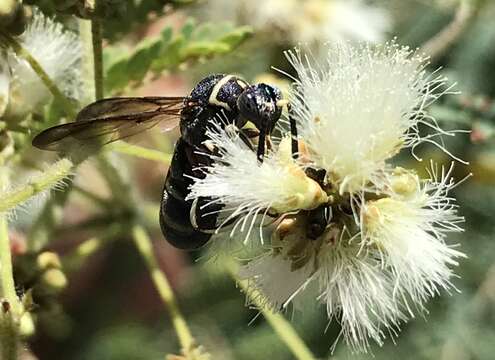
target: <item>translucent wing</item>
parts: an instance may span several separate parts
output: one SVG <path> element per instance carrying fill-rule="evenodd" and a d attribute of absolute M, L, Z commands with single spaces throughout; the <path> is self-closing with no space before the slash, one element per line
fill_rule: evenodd
<path fill-rule="evenodd" d="M 75 122 L 64 124 L 49 128 L 43 131 L 34 138 L 32 143 L 35 147 L 45 150 L 68 152 L 76 150 L 82 146 L 87 147 L 97 147 L 138 134 L 160 123 L 164 124 L 165 129 L 170 130 L 176 126 L 185 103 L 185 97 L 123 97 L 103 99 L 95 102 L 82 109 L 77 116 Z"/>

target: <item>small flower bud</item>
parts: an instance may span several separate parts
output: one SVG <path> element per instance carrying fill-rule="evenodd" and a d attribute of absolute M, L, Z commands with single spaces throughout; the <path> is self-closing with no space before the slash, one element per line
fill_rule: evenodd
<path fill-rule="evenodd" d="M 67 285 L 67 279 L 65 275 L 60 269 L 52 268 L 44 272 L 42 276 L 42 282 L 53 290 L 58 292 L 59 291 L 63 290 Z"/>
<path fill-rule="evenodd" d="M 50 269 L 54 268 L 55 269 L 60 269 L 62 266 L 58 254 L 57 254 L 53 252 L 47 251 L 38 255 L 37 260 L 38 267 L 42 270 Z"/>
<path fill-rule="evenodd" d="M 32 11 L 30 7 L 25 6 L 21 6 L 17 12 L 13 22 L 8 26 L 6 27 L 6 31 L 12 35 L 17 36 L 21 35 L 25 31 L 27 23 L 29 22 L 32 16 Z"/>
<path fill-rule="evenodd" d="M 419 180 L 418 176 L 411 171 L 409 171 L 400 167 L 394 168 L 393 174 L 391 178 L 391 186 L 393 191 L 398 195 L 408 197 L 414 194 L 418 191 L 419 187 Z"/>
<path fill-rule="evenodd" d="M 29 337 L 35 334 L 35 327 L 34 322 L 32 316 L 29 312 L 25 312 L 20 318 L 19 331 L 22 337 Z"/>
<path fill-rule="evenodd" d="M 2 0 L 0 3 L 0 27 L 5 28 L 11 24 L 12 24 L 16 17 L 19 11 L 22 6 L 18 0 Z"/>

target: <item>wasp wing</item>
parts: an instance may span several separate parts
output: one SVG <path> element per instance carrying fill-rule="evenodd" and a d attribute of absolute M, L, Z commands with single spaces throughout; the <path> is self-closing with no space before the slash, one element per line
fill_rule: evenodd
<path fill-rule="evenodd" d="M 81 147 L 97 147 L 138 134 L 160 123 L 165 125 L 166 131 L 176 127 L 180 118 L 180 113 L 184 106 L 184 97 L 124 97 L 103 99 L 95 102 L 82 109 L 77 116 L 75 122 L 60 125 L 44 130 L 33 139 L 33 146 L 45 150 L 65 152 L 71 152 Z"/>

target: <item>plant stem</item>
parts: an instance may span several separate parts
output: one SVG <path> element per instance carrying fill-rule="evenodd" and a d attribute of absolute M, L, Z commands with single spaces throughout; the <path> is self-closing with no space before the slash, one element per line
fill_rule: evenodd
<path fill-rule="evenodd" d="M 91 26 L 91 22 L 87 20 L 83 19 L 78 19 L 78 25 L 80 37 L 82 48 L 82 54 L 81 73 L 83 74 L 82 79 L 84 87 L 84 95 L 81 101 L 83 104 L 87 104 L 93 102 L 95 98 L 95 94 L 94 92 L 95 88 L 94 81 L 94 64 L 92 38 Z"/>
<path fill-rule="evenodd" d="M 244 292 L 256 306 L 266 319 L 280 339 L 284 342 L 293 354 L 297 360 L 315 360 L 315 357 L 287 320 L 279 313 L 275 313 L 262 304 L 261 299 L 265 297 L 258 289 L 248 288 L 248 281 L 238 279 L 236 273 L 234 264 L 227 264 L 227 270 L 234 281 L 239 284 Z"/>
<path fill-rule="evenodd" d="M 9 360 L 13 360 L 17 359 L 18 340 L 18 321 L 21 311 L 21 305 L 15 289 L 15 285 L 13 276 L 12 257 L 8 229 L 8 223 L 5 215 L 0 214 L 0 270 L 1 296 L 6 299 L 7 308 L 2 304 L 0 311 L 0 348 L 1 359 Z M 4 186 L 8 179 L 7 175 L 3 174 L 0 179 L 0 186 Z"/>
<path fill-rule="evenodd" d="M 95 94 L 96 101 L 103 98 L 103 73 L 102 40 L 102 27 L 101 20 L 95 16 L 91 20 L 91 27 L 93 50 L 94 78 Z M 96 9 L 99 1 L 95 0 L 94 8 Z"/>
<path fill-rule="evenodd" d="M 167 165 L 170 165 L 171 155 L 156 150 L 143 147 L 123 142 L 117 142 L 108 146 L 109 149 L 124 154 L 138 157 L 149 160 L 161 162 Z"/>
<path fill-rule="evenodd" d="M 9 44 L 13 50 L 16 54 L 18 56 L 28 62 L 32 69 L 52 94 L 53 96 L 57 98 L 62 106 L 64 111 L 69 117 L 73 118 L 76 115 L 75 110 L 69 99 L 64 95 L 42 67 L 40 63 L 30 54 L 28 50 L 23 47 L 16 39 L 11 36 L 7 34 L 1 34 L 7 44 Z"/>
<path fill-rule="evenodd" d="M 10 305 L 12 310 L 15 314 L 19 314 L 20 307 L 19 306 L 19 300 L 16 293 L 13 274 L 10 243 L 8 233 L 8 225 L 6 217 L 0 214 L 0 268 L 2 291 L 2 296 L 6 298 Z"/>
<path fill-rule="evenodd" d="M 24 202 L 34 196 L 53 187 L 59 182 L 71 174 L 74 164 L 70 160 L 63 158 L 52 165 L 41 174 L 28 182 L 28 183 L 9 191 L 0 192 L 0 213 L 7 211 Z"/>
<path fill-rule="evenodd" d="M 17 322 L 15 320 L 14 322 L 13 313 L 10 311 L 5 312 L 3 309 L 0 315 L 0 359 L 5 360 L 18 360 L 19 337 L 18 326 Z"/>
<path fill-rule="evenodd" d="M 72 251 L 63 258 L 63 268 L 69 271 L 77 271 L 89 257 L 95 253 L 108 243 L 115 239 L 127 229 L 119 223 L 114 223 L 109 225 L 105 231 L 97 237 L 92 237 L 84 241 L 80 244 Z"/>
<path fill-rule="evenodd" d="M 430 56 L 431 61 L 438 59 L 449 47 L 451 47 L 467 28 L 470 22 L 475 16 L 478 11 L 479 5 L 477 0 L 460 0 L 459 5 L 452 21 L 438 33 L 421 46 L 420 51 Z"/>
<path fill-rule="evenodd" d="M 151 275 L 153 281 L 170 315 L 173 324 L 181 345 L 183 352 L 186 356 L 194 349 L 195 345 L 194 339 L 178 306 L 172 289 L 164 273 L 159 267 L 156 259 L 154 255 L 151 241 L 144 229 L 139 225 L 135 225 L 132 230 L 134 241 L 139 251 L 142 256 Z"/>

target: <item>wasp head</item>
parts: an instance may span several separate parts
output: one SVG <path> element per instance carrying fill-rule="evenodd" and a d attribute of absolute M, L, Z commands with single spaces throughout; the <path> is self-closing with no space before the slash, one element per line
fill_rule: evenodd
<path fill-rule="evenodd" d="M 262 83 L 250 86 L 245 89 L 238 98 L 237 104 L 241 117 L 251 122 L 261 131 L 267 133 L 271 132 L 282 113 L 282 107 L 285 103 L 282 99 L 281 91 L 278 88 Z"/>

